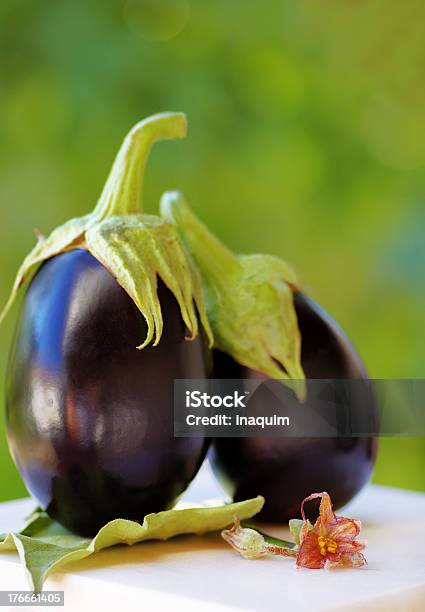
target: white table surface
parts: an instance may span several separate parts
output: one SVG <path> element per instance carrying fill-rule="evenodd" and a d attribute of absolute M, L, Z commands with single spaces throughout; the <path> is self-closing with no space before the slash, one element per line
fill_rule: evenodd
<path fill-rule="evenodd" d="M 315 570 L 297 569 L 291 559 L 271 557 L 255 561 L 244 560 L 219 537 L 211 535 L 205 537 L 185 536 L 166 542 L 148 542 L 130 547 L 121 546 L 103 551 L 52 574 L 45 584 L 46 590 L 65 590 L 65 610 L 81 612 L 85 610 L 166 612 L 243 611 L 276 612 L 281 610 L 298 612 L 371 610 L 380 612 L 403 611 L 425 612 L 425 495 L 385 487 L 369 486 L 339 514 L 362 519 L 362 536 L 368 540 L 366 555 L 369 565 L 359 570 Z M 0 557 L 0 590 L 28 589 L 23 570 L 15 553 L 2 553 Z M 23 517 L 35 506 L 33 501 L 26 499 L 0 504 L 0 532 L 20 527 Z M 208 466 L 204 466 L 184 499 L 198 501 L 223 495 L 211 476 Z M 281 538 L 289 535 L 285 529 L 269 530 Z M 41 609 L 25 607 L 18 610 Z M 64 608 L 48 607 L 52 610 Z"/>

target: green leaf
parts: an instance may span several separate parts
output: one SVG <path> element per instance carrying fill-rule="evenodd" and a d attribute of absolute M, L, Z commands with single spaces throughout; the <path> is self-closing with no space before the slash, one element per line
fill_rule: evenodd
<path fill-rule="evenodd" d="M 305 396 L 305 378 L 301 363 L 301 339 L 293 299 L 293 288 L 297 283 L 295 274 L 288 264 L 276 257 L 268 255 L 235 255 L 220 242 L 194 214 L 179 193 L 171 192 L 164 195 L 161 202 L 161 215 L 166 219 L 175 223 L 182 239 L 200 270 L 203 284 L 207 313 L 214 336 L 214 346 L 230 355 L 241 364 L 261 372 L 274 379 L 282 379 L 295 390 L 300 397 Z"/>
<path fill-rule="evenodd" d="M 20 533 L 11 533 L 0 539 L 0 552 L 16 549 L 26 570 L 30 588 L 36 591 L 41 590 L 48 574 L 59 567 L 71 562 L 80 560 L 105 548 L 119 544 L 133 545 L 148 540 L 165 540 L 179 535 L 192 534 L 201 535 L 208 532 L 220 531 L 232 523 L 235 516 L 245 519 L 250 518 L 260 511 L 264 503 L 264 498 L 260 497 L 223 506 L 180 509 L 176 509 L 147 515 L 142 524 L 124 519 L 116 519 L 106 524 L 93 539 L 84 538 L 74 535 L 42 512 L 36 512 L 32 519 Z"/>
<path fill-rule="evenodd" d="M 40 236 L 37 244 L 25 259 L 18 272 L 9 300 L 0 315 L 0 324 L 13 304 L 19 289 L 35 273 L 42 262 L 58 254 L 77 248 L 87 249 L 102 265 L 108 269 L 133 300 L 146 320 L 148 327 L 147 337 L 138 348 L 143 348 L 153 340 L 156 346 L 160 340 L 163 326 L 161 307 L 157 294 L 157 275 L 161 278 L 176 298 L 180 306 L 182 317 L 193 339 L 198 335 L 198 316 L 209 340 L 212 345 L 212 332 L 206 315 L 199 272 L 183 247 L 175 227 L 159 217 L 139 214 L 141 207 L 141 192 L 144 176 L 144 168 L 152 145 L 159 140 L 184 138 L 187 130 L 186 116 L 181 113 L 160 113 L 138 123 L 127 135 L 118 153 L 97 205 L 91 214 L 72 220 L 57 228 L 46 238 Z"/>

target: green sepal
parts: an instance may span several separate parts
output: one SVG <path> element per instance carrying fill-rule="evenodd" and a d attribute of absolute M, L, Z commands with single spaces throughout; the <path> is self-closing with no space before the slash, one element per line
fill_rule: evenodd
<path fill-rule="evenodd" d="M 0 536 L 0 552 L 16 550 L 25 569 L 30 588 L 37 592 L 41 591 L 48 574 L 59 567 L 74 561 L 80 560 L 108 547 L 120 544 L 132 545 L 148 540 L 166 540 L 179 535 L 190 534 L 200 535 L 224 529 L 232 523 L 235 515 L 245 519 L 251 518 L 261 510 L 264 504 L 264 497 L 258 496 L 257 498 L 217 507 L 202 507 L 170 510 L 146 515 L 142 523 L 123 519 L 116 519 L 106 524 L 93 539 L 80 537 L 71 533 L 43 512 L 35 512 L 30 521 L 21 532 Z M 143 553 L 141 549 L 140 559 L 143 563 Z"/>
<path fill-rule="evenodd" d="M 97 205 L 91 214 L 71 220 L 56 229 L 46 238 L 40 236 L 37 244 L 25 259 L 19 270 L 10 296 L 4 309 L 0 314 L 0 324 L 13 304 L 20 287 L 33 276 L 42 262 L 56 255 L 77 248 L 85 248 L 108 269 L 133 300 L 146 320 L 148 328 L 147 337 L 141 340 L 139 348 L 143 348 L 153 340 L 155 345 L 160 341 L 163 325 L 161 307 L 157 295 L 157 277 L 158 275 L 174 295 L 180 306 L 182 316 L 192 339 L 198 335 L 198 315 L 211 345 L 212 335 L 204 305 L 199 274 L 181 243 L 175 226 L 158 217 L 140 214 L 143 171 L 152 144 L 159 140 L 184 138 L 187 131 L 186 116 L 181 113 L 162 113 L 148 118 L 138 124 L 129 132 L 119 151 Z"/>
<path fill-rule="evenodd" d="M 141 215 L 115 216 L 95 225 L 87 231 L 85 236 L 87 250 L 108 269 L 133 300 L 145 318 L 148 328 L 147 336 L 138 348 L 142 349 L 153 340 L 153 345 L 158 345 L 163 329 L 163 322 L 161 308 L 157 293 L 157 277 L 159 276 L 175 297 L 180 307 L 182 318 L 193 339 L 198 335 L 198 312 L 211 344 L 212 338 L 203 302 L 201 282 L 196 269 L 187 255 L 176 232 L 175 227 L 156 216 Z"/>
<path fill-rule="evenodd" d="M 301 519 L 291 519 L 289 522 L 289 527 L 291 534 L 292 535 L 297 546 L 300 546 L 300 533 L 302 528 L 305 522 Z"/>
<path fill-rule="evenodd" d="M 294 389 L 300 398 L 305 397 L 305 377 L 301 364 L 301 339 L 293 299 L 293 286 L 297 285 L 296 275 L 290 266 L 280 258 L 268 255 L 235 255 L 220 242 L 194 214 L 179 192 L 168 192 L 161 199 L 161 216 L 176 224 L 183 242 L 191 254 L 201 273 L 207 314 L 213 331 L 215 347 L 229 354 L 239 363 L 262 373 L 273 379 L 283 379 L 287 385 Z"/>
<path fill-rule="evenodd" d="M 7 302 L 0 314 L 0 325 L 15 302 L 19 289 L 28 281 L 29 281 L 41 263 L 50 258 L 74 247 L 82 242 L 85 230 L 90 225 L 90 214 L 84 217 L 72 219 L 54 230 L 47 238 L 39 235 L 37 244 L 26 257 L 18 270 L 13 287 Z"/>

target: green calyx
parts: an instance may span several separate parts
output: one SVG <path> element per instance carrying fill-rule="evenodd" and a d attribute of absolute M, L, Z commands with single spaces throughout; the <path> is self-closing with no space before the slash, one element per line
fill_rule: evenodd
<path fill-rule="evenodd" d="M 179 237 L 174 225 L 159 217 L 141 214 L 141 194 L 145 166 L 151 146 L 158 140 L 179 139 L 186 137 L 187 125 L 185 114 L 180 113 L 162 113 L 148 118 L 134 126 L 123 142 L 97 205 L 91 214 L 71 220 L 56 229 L 47 238 L 40 236 L 36 245 L 23 262 L 18 272 L 10 297 L 0 317 L 1 322 L 13 304 L 19 289 L 36 271 L 42 262 L 58 254 L 77 248 L 84 248 L 108 269 L 136 304 L 146 321 L 148 329 L 146 337 L 138 348 L 143 348 L 152 341 L 155 346 L 160 342 L 163 325 L 161 307 L 157 294 L 157 280 L 158 276 L 174 295 L 180 307 L 183 319 L 192 339 L 198 335 L 198 314 L 211 345 L 212 336 L 203 301 L 201 280 Z"/>
<path fill-rule="evenodd" d="M 229 354 L 239 363 L 262 373 L 273 379 L 283 379 L 287 385 L 294 389 L 300 398 L 305 397 L 305 377 L 301 364 L 301 339 L 294 306 L 292 289 L 297 283 L 295 274 L 289 265 L 279 258 L 268 255 L 236 255 L 223 245 L 194 214 L 179 192 L 164 193 L 161 203 L 161 216 L 175 224 L 183 241 L 199 269 L 201 274 L 207 315 L 213 331 L 215 347 Z"/>
<path fill-rule="evenodd" d="M 47 237 L 39 236 L 37 244 L 25 259 L 19 270 L 9 299 L 0 317 L 0 324 L 12 305 L 21 286 L 30 279 L 42 262 L 58 254 L 77 248 L 85 248 L 111 273 L 135 303 L 147 322 L 147 334 L 138 348 L 159 343 L 163 328 L 161 306 L 157 294 L 158 276 L 177 299 L 190 339 L 198 336 L 200 320 L 211 345 L 229 354 L 238 362 L 271 378 L 281 379 L 302 398 L 305 394 L 305 378 L 301 363 L 301 341 L 293 299 L 293 288 L 297 283 L 293 270 L 281 259 L 267 255 L 236 255 L 221 243 L 193 213 L 180 194 L 175 192 L 166 193 L 161 200 L 161 216 L 141 215 L 141 198 L 144 170 L 151 146 L 158 140 L 185 138 L 187 130 L 186 116 L 181 113 L 162 113 L 148 118 L 136 125 L 129 133 L 122 144 L 100 198 L 92 213 L 69 221 L 56 229 Z"/>

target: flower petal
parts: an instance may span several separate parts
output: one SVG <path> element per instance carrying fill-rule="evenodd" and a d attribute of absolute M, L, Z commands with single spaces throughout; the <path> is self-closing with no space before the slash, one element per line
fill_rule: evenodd
<path fill-rule="evenodd" d="M 314 529 L 305 533 L 296 559 L 296 563 L 298 567 L 303 567 L 313 569 L 321 569 L 325 566 L 326 558 L 321 553 L 318 544 L 318 536 L 317 531 Z"/>
<path fill-rule="evenodd" d="M 366 542 L 361 541 L 357 541 L 345 542 L 338 541 L 338 556 L 342 556 L 346 554 L 352 554 L 364 550 L 366 547 Z"/>
<path fill-rule="evenodd" d="M 342 517 L 337 517 L 333 511 L 331 499 L 327 492 L 314 493 L 304 499 L 301 505 L 301 512 L 303 523 L 299 534 L 300 540 L 300 547 L 297 557 L 297 566 L 313 568 L 334 567 L 359 567 L 367 562 L 361 552 L 366 546 L 366 542 L 355 541 L 361 530 L 361 524 L 358 520 Z M 316 499 L 320 499 L 319 515 L 313 528 L 306 518 L 304 508 L 305 503 Z"/>
<path fill-rule="evenodd" d="M 360 533 L 361 525 L 360 521 L 343 517 L 335 517 L 335 521 L 329 523 L 328 528 L 328 536 L 333 539 L 337 541 L 341 540 L 348 541 L 354 540 Z"/>
<path fill-rule="evenodd" d="M 358 568 L 363 566 L 367 564 L 365 557 L 359 552 L 354 553 L 342 555 L 339 559 L 335 561 L 330 559 L 327 560 L 325 564 L 325 569 L 344 568 Z"/>
<path fill-rule="evenodd" d="M 315 526 L 319 526 L 324 527 L 331 522 L 336 521 L 336 517 L 333 511 L 332 506 L 331 498 L 327 492 L 323 492 L 319 493 L 314 493 L 310 495 L 304 499 L 301 505 L 301 514 L 304 521 L 306 520 L 305 516 L 304 507 L 305 503 L 312 500 L 321 498 L 319 512 L 319 516 L 316 521 Z"/>
<path fill-rule="evenodd" d="M 302 543 L 305 537 L 308 533 L 314 529 L 314 528 L 310 521 L 307 518 L 307 521 L 304 521 L 299 533 L 299 542 L 298 546 L 300 546 Z"/>

